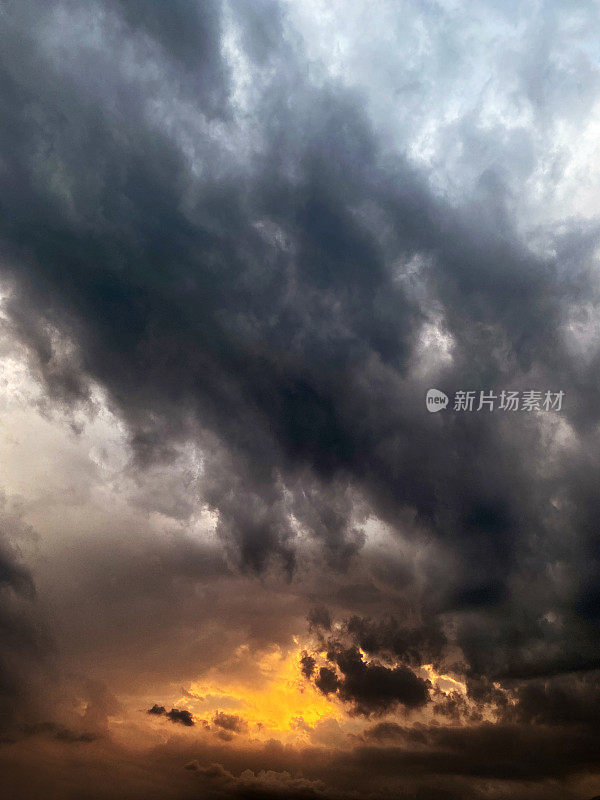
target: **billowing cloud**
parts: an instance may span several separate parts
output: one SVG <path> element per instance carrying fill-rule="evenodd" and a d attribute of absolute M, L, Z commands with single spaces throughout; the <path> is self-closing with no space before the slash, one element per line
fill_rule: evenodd
<path fill-rule="evenodd" d="M 82 759 L 70 785 L 80 794 L 110 799 L 112 788 L 92 777 L 107 763 L 118 764 L 133 798 L 186 796 L 205 789 L 216 797 L 373 797 L 578 800 L 597 793 L 599 708 L 598 373 L 600 361 L 596 145 L 600 121 L 597 5 L 587 2 L 390 3 L 282 0 L 145 3 L 134 0 L 6 0 L 0 6 L 0 416 L 4 489 L 0 511 L 0 732 L 13 787 L 20 787 L 30 747 L 57 800 L 66 795 L 60 747 Z M 563 392 L 561 409 L 502 411 L 499 399 L 507 392 Z M 165 759 L 158 765 L 122 755 L 141 742 Z M 424 396 L 433 387 L 450 398 L 447 408 L 428 414 Z M 456 410 L 453 396 L 473 390 L 474 410 Z M 482 392 L 497 405 L 478 407 Z"/>
<path fill-rule="evenodd" d="M 366 715 L 385 712 L 400 704 L 408 708 L 415 708 L 425 705 L 429 700 L 429 693 L 426 681 L 418 677 L 410 669 L 403 665 L 395 666 L 391 668 L 376 662 L 366 663 L 357 648 L 349 648 L 328 654 L 330 660 L 340 672 L 340 677 L 332 667 L 321 667 L 314 684 L 326 695 L 336 693 L 343 701 L 352 703 L 356 713 Z"/>
<path fill-rule="evenodd" d="M 230 733 L 239 733 L 245 731 L 247 728 L 247 724 L 239 715 L 226 713 L 222 711 L 218 711 L 213 718 L 213 723 L 218 727 Z"/>

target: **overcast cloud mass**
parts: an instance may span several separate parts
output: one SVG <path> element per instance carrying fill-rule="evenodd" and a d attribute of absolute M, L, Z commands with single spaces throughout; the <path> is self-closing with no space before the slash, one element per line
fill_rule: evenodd
<path fill-rule="evenodd" d="M 600 793 L 600 25 L 600 7 L 591 0 L 222 0 L 0 0 L 0 779 L 11 799 L 43 800 L 589 800 Z M 511 411 L 477 409 L 480 392 L 563 392 L 561 407 Z M 449 407 L 430 414 L 424 398 L 431 387 L 448 394 Z M 455 410 L 454 395 L 475 391 L 473 411 Z"/>

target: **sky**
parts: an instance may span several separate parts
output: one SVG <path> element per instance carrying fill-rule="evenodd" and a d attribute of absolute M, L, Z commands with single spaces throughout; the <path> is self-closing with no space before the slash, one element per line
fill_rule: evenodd
<path fill-rule="evenodd" d="M 0 0 L 0 772 L 6 795 L 17 800 L 586 800 L 600 795 L 600 258 L 600 6 L 589 0 Z"/>

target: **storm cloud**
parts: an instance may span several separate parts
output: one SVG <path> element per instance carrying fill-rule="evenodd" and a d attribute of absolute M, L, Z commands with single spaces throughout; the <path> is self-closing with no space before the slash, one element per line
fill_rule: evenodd
<path fill-rule="evenodd" d="M 239 746 L 285 723 L 301 744 L 336 749 L 308 779 L 292 771 L 309 763 L 232 766 L 204 739 L 180 779 L 208 782 L 215 796 L 327 797 L 337 770 L 382 771 L 373 795 L 399 791 L 398 773 L 407 771 L 406 797 L 491 797 L 483 782 L 537 782 L 534 796 L 591 796 L 598 771 L 600 560 L 598 540 L 599 307 L 596 139 L 600 74 L 596 43 L 600 20 L 594 3 L 412 3 L 230 2 L 91 0 L 5 1 L 0 6 L 0 234 L 2 413 L 15 466 L 7 477 L 7 511 L 0 516 L 0 717 L 14 744 L 26 729 L 89 744 L 98 753 L 122 707 L 102 685 L 158 718 L 184 743 L 216 726 Z M 561 410 L 477 410 L 480 392 L 497 399 L 506 391 L 564 392 Z M 428 389 L 475 392 L 475 409 L 428 412 L 424 399 Z M 293 691 L 315 704 L 301 715 Z M 363 733 L 366 717 L 381 718 Z M 151 726 L 146 714 L 130 724 Z"/>

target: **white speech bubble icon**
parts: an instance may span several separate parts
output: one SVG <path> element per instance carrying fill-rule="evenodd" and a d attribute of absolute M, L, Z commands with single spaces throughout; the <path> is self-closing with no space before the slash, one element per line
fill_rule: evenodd
<path fill-rule="evenodd" d="M 427 410 L 433 413 L 444 409 L 448 404 L 449 399 L 446 394 L 439 390 L 432 388 L 427 391 L 426 398 L 426 404 Z"/>

